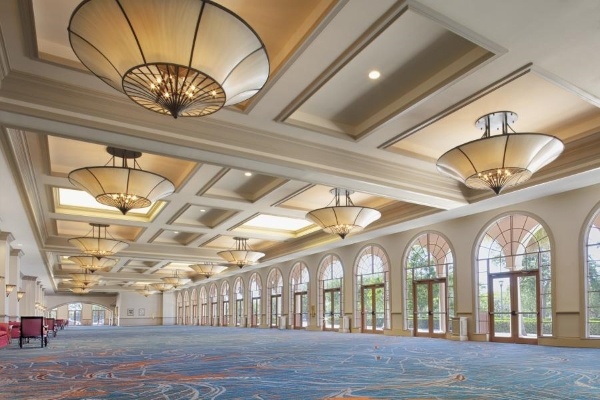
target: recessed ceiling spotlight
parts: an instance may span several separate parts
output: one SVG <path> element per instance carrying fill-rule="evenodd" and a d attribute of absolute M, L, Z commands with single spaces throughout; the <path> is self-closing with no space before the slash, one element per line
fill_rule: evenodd
<path fill-rule="evenodd" d="M 177 231 L 173 231 L 173 234 L 177 235 L 178 234 L 181 232 Z"/>
<path fill-rule="evenodd" d="M 373 70 L 369 72 L 368 77 L 373 80 L 380 78 L 381 74 L 380 72 L 376 70 Z"/>
<path fill-rule="evenodd" d="M 205 209 L 201 209 L 201 210 L 199 211 L 203 213 L 207 211 Z"/>
<path fill-rule="evenodd" d="M 248 177 L 252 176 L 253 175 L 252 172 L 245 172 L 244 175 Z"/>

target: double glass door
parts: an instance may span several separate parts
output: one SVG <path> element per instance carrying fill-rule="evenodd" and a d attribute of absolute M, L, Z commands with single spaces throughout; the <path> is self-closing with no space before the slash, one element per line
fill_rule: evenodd
<path fill-rule="evenodd" d="M 329 331 L 334 330 L 339 330 L 341 322 L 342 315 L 341 314 L 341 288 L 331 288 L 329 289 L 324 289 L 323 315 L 324 319 L 323 330 Z"/>
<path fill-rule="evenodd" d="M 414 336 L 439 337 L 444 337 L 447 330 L 446 284 L 446 279 L 433 279 L 429 280 L 413 281 L 414 327 Z"/>
<path fill-rule="evenodd" d="M 385 288 L 383 283 L 379 284 L 361 286 L 362 326 L 362 333 L 383 333 L 385 318 Z"/>
<path fill-rule="evenodd" d="M 271 295 L 270 308 L 271 313 L 270 318 L 270 327 L 274 328 L 278 327 L 278 320 L 281 315 L 282 303 L 282 294 L 277 294 L 275 295 Z"/>
<path fill-rule="evenodd" d="M 305 291 L 294 293 L 294 329 L 300 329 L 304 328 L 308 326 L 308 293 Z"/>
<path fill-rule="evenodd" d="M 225 326 L 229 326 L 230 321 L 229 320 L 230 316 L 229 315 L 230 310 L 229 309 L 229 300 L 223 300 L 222 303 L 222 325 Z"/>
<path fill-rule="evenodd" d="M 253 297 L 251 300 L 251 321 L 250 326 L 253 327 L 258 327 L 260 324 L 260 310 L 261 306 L 260 301 L 260 297 Z"/>
<path fill-rule="evenodd" d="M 522 271 L 509 273 L 489 275 L 488 288 L 490 323 L 490 340 L 500 342 L 537 344 L 537 340 L 540 330 L 539 307 L 539 288 L 538 271 Z"/>
<path fill-rule="evenodd" d="M 212 302 L 211 305 L 211 320 L 212 318 L 211 325 L 214 326 L 218 326 L 219 324 L 218 306 L 218 302 Z"/>

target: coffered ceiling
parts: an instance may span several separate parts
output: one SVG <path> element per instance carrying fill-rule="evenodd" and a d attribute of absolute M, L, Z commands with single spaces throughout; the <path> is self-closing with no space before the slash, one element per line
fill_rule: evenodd
<path fill-rule="evenodd" d="M 79 0 L 7 0 L 0 3 L 0 115 L 2 151 L 0 229 L 14 234 L 13 247 L 23 249 L 22 273 L 38 277 L 50 293 L 68 290 L 71 273 L 79 270 L 67 257 L 78 254 L 67 239 L 89 234 L 91 223 L 109 224 L 110 235 L 130 243 L 93 291 L 111 293 L 139 288 L 177 272 L 196 281 L 200 278 L 190 266 L 201 262 L 221 263 L 217 252 L 232 248 L 235 236 L 248 238 L 250 247 L 266 254 L 256 269 L 387 234 L 600 182 L 598 147 L 600 121 L 599 30 L 595 16 L 600 14 L 599 2 L 459 0 L 451 2 L 439 0 L 404 1 L 384 0 L 229 0 L 217 1 L 243 17 L 263 39 L 269 55 L 272 74 L 261 92 L 239 106 L 224 109 L 208 117 L 172 119 L 143 109 L 84 70 L 69 47 L 66 25 Z M 453 147 L 482 136 L 473 123 L 482 115 L 500 110 L 515 111 L 520 117 L 513 127 L 518 132 L 544 132 L 564 140 L 566 151 L 524 185 L 497 196 L 472 190 L 436 172 L 436 159 Z M 143 169 L 163 175 L 174 183 L 175 192 L 147 209 L 126 214 L 102 206 L 73 187 L 67 178 L 69 171 L 86 166 L 103 165 L 108 161 L 107 145 L 144 152 L 138 161 Z M 354 190 L 353 203 L 378 209 L 383 217 L 365 230 L 344 240 L 327 234 L 305 219 L 306 212 L 329 205 L 335 186 Z M 381 73 L 375 81 L 367 76 L 374 69 Z M 237 267 L 222 274 L 239 274 Z"/>

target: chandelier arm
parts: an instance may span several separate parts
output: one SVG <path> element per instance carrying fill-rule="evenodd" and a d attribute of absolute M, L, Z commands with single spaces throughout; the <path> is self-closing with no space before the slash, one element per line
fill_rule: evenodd
<path fill-rule="evenodd" d="M 192 62 L 195 48 L 196 40 L 198 37 L 198 32 L 200 24 L 202 19 L 206 4 L 207 3 L 203 2 L 197 18 L 196 25 L 194 32 L 194 37 L 192 43 L 188 65 L 188 73 L 190 72 L 189 71 L 192 66 Z M 187 79 L 187 74 L 186 77 Z"/>

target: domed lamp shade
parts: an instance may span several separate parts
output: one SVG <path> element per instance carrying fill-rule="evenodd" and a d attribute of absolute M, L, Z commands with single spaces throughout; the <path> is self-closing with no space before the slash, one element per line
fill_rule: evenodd
<path fill-rule="evenodd" d="M 173 289 L 173 285 L 166 283 L 155 283 L 151 284 L 151 287 L 163 293 L 166 291 Z"/>
<path fill-rule="evenodd" d="M 78 287 L 73 287 L 69 289 L 72 292 L 76 294 L 86 294 L 90 292 L 90 288 Z"/>
<path fill-rule="evenodd" d="M 218 252 L 218 255 L 230 264 L 236 265 L 240 268 L 250 265 L 256 264 L 259 259 L 265 256 L 264 253 L 252 250 L 247 243 L 248 238 L 234 237 L 235 245 L 234 249 Z"/>
<path fill-rule="evenodd" d="M 155 292 L 151 290 L 149 285 L 147 285 L 143 288 L 145 289 L 139 289 L 135 291 L 145 297 L 147 297 L 155 293 Z"/>
<path fill-rule="evenodd" d="M 255 95 L 265 84 L 269 75 L 269 60 L 263 43 L 251 27 L 238 16 L 222 6 L 211 1 L 193 0 L 156 0 L 150 1 L 128 0 L 88 0 L 82 2 L 72 14 L 68 29 L 70 44 L 75 54 L 88 69 L 107 84 L 129 96 L 131 100 L 150 110 L 175 117 L 202 116 L 211 114 L 223 107 L 239 103 Z"/>
<path fill-rule="evenodd" d="M 132 209 L 149 207 L 154 202 L 174 192 L 174 185 L 170 180 L 158 174 L 142 170 L 137 162 L 138 158 L 142 156 L 141 152 L 133 151 L 111 147 L 107 147 L 107 152 L 112 156 L 106 165 L 80 168 L 70 172 L 67 179 L 76 187 L 88 193 L 100 203 L 110 207 L 114 207 L 121 211 L 123 215 Z M 120 166 L 116 159 L 121 159 Z M 132 159 L 130 167 L 128 161 Z"/>
<path fill-rule="evenodd" d="M 191 265 L 190 266 L 195 272 L 198 275 L 202 276 L 207 279 L 227 269 L 227 267 L 225 266 L 212 263 L 200 263 Z"/>
<path fill-rule="evenodd" d="M 165 283 L 170 285 L 174 288 L 177 288 L 189 282 L 190 280 L 191 279 L 179 277 L 179 272 L 180 271 L 176 270 L 173 272 L 173 276 L 166 277 L 162 277 L 161 280 Z"/>
<path fill-rule="evenodd" d="M 70 274 L 70 276 L 75 284 L 85 287 L 89 287 L 93 286 L 98 283 L 101 278 L 99 275 L 94 275 L 86 273 L 73 273 L 75 274 Z"/>
<path fill-rule="evenodd" d="M 110 258 L 104 257 L 99 257 L 88 255 L 81 255 L 77 256 L 72 256 L 68 257 L 69 260 L 76 263 L 82 268 L 92 273 L 99 271 L 106 271 L 111 268 L 117 263 L 117 259 Z"/>
<path fill-rule="evenodd" d="M 335 188 L 330 191 L 335 196 L 330 204 L 335 205 L 313 210 L 306 214 L 306 218 L 319 226 L 326 232 L 339 235 L 343 239 L 350 233 L 362 230 L 367 226 L 381 217 L 381 212 L 372 208 L 355 206 L 349 196 L 354 192 L 344 189 Z"/>
<path fill-rule="evenodd" d="M 517 121 L 518 117 L 516 113 L 508 111 L 500 111 L 485 115 L 477 120 L 475 126 L 484 131 L 482 138 L 461 145 L 443 154 L 437 161 L 437 169 L 442 173 L 464 183 L 468 187 L 475 189 L 490 189 L 498 194 L 505 188 L 518 185 L 526 181 L 537 171 L 556 159 L 563 151 L 564 145 L 560 139 L 550 135 L 538 133 L 509 133 L 508 129 L 512 129 L 510 125 Z M 499 130 L 502 134 L 494 136 L 490 135 L 492 130 Z"/>
<path fill-rule="evenodd" d="M 69 239 L 69 243 L 80 250 L 84 254 L 100 257 L 111 256 L 123 250 L 129 246 L 128 243 L 115 239 L 107 233 L 107 228 L 111 225 L 89 223 L 92 227 L 91 236 L 78 237 Z"/>

